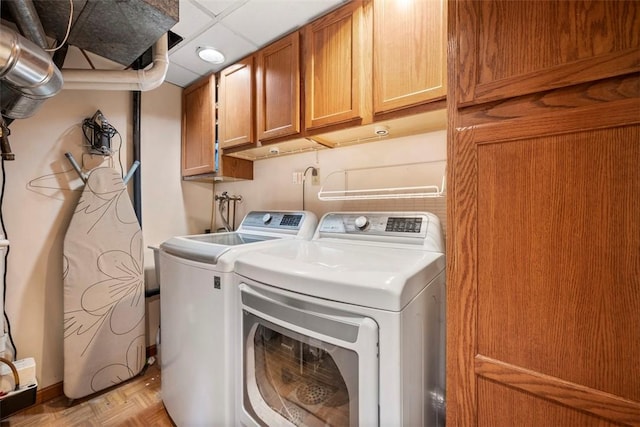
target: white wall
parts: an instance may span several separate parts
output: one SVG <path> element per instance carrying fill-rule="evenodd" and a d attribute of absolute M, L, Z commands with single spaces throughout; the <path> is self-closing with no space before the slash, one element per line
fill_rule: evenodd
<path fill-rule="evenodd" d="M 236 227 L 245 214 L 252 210 L 273 209 L 302 210 L 302 184 L 294 184 L 292 174 L 297 171 L 305 171 L 308 166 L 319 167 L 321 184 L 327 189 L 344 190 L 344 175 L 334 172 L 342 170 L 363 169 L 359 171 L 350 172 L 347 187 L 351 190 L 405 186 L 430 185 L 435 184 L 440 188 L 446 162 L 437 162 L 446 159 L 446 130 L 400 138 L 392 138 L 382 141 L 313 152 L 270 158 L 254 162 L 254 181 L 218 182 L 215 188 L 216 195 L 226 190 L 229 195 L 242 196 L 242 203 L 237 205 Z M 305 189 L 305 209 L 314 212 L 318 217 L 330 211 L 418 211 L 427 210 L 438 215 L 446 232 L 446 210 L 444 198 L 437 198 L 355 201 L 320 201 L 316 195 L 322 186 L 311 185 L 311 171 L 307 171 Z M 223 226 L 216 204 L 216 229 Z"/>
<path fill-rule="evenodd" d="M 12 335 L 18 348 L 18 358 L 34 357 L 37 365 L 37 376 L 41 389 L 63 380 L 63 313 L 62 248 L 65 232 L 83 185 L 63 154 L 68 151 L 89 168 L 97 166 L 102 159 L 84 155 L 81 121 L 99 108 L 123 137 L 122 160 L 126 171 L 131 161 L 132 117 L 131 94 L 126 92 L 82 91 L 63 91 L 44 104 L 32 118 L 12 122 L 10 142 L 17 160 L 5 163 L 6 174 L 4 207 L 4 219 L 11 245 L 8 266 L 6 310 L 11 323 Z M 143 232 L 145 245 L 156 244 L 173 235 L 190 234 L 209 225 L 211 211 L 211 189 L 209 185 L 180 181 L 180 142 L 181 88 L 165 83 L 158 89 L 142 93 L 141 166 L 143 194 Z M 158 320 L 158 300 L 151 298 L 147 303 L 148 344 L 154 343 Z M 145 272 L 153 271 L 152 251 L 145 252 Z M 154 287 L 154 274 L 147 274 L 150 278 L 148 285 Z M 113 165 L 119 169 L 117 155 Z M 117 146 L 117 136 L 112 143 Z"/>
<path fill-rule="evenodd" d="M 147 290 L 156 290 L 160 287 L 156 273 L 153 251 L 146 246 L 158 247 L 164 240 L 176 235 L 195 234 L 207 227 L 210 222 L 213 192 L 210 185 L 196 182 L 181 181 L 181 97 L 182 89 L 176 86 L 165 84 L 158 90 L 142 93 L 141 148 L 142 225 L 145 245 L 145 285 Z M 147 346 L 155 344 L 157 329 L 160 322 L 160 306 L 159 295 L 147 298 Z"/>

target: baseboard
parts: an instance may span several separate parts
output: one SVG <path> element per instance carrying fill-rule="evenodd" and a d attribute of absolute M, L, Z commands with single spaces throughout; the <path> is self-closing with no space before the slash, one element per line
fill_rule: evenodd
<path fill-rule="evenodd" d="M 35 405 L 37 405 L 56 398 L 63 395 L 63 384 L 64 383 L 60 382 L 38 390 L 36 394 L 36 401 Z"/>
<path fill-rule="evenodd" d="M 155 344 L 146 348 L 146 352 L 147 358 L 151 357 L 152 356 L 156 356 L 157 354 L 157 348 Z"/>
<path fill-rule="evenodd" d="M 63 386 L 63 382 L 60 382 L 38 390 L 36 394 L 36 401 L 35 405 L 37 405 L 62 396 L 64 395 Z M 156 356 L 157 352 L 157 348 L 155 344 L 146 348 L 146 352 L 147 358 L 152 356 Z"/>

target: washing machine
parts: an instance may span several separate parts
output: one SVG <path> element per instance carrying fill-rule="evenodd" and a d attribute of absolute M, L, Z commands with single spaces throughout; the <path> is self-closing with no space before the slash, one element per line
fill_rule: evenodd
<path fill-rule="evenodd" d="M 234 379 L 233 372 L 239 355 L 235 353 L 237 296 L 233 289 L 233 265 L 238 255 L 260 248 L 266 248 L 281 240 L 311 239 L 317 224 L 317 217 L 310 211 L 252 211 L 245 216 L 237 230 L 232 232 L 172 237 L 161 244 L 159 251 L 161 293 L 160 312 L 161 325 L 160 332 L 162 352 L 161 359 L 161 390 L 163 402 L 172 420 L 179 426 L 235 426 Z"/>
<path fill-rule="evenodd" d="M 244 426 L 443 426 L 445 417 L 445 249 L 440 222 L 436 216 L 427 212 L 331 212 L 322 217 L 312 240 L 283 242 L 267 250 L 259 250 L 237 257 L 235 271 L 240 308 L 238 323 L 240 362 L 237 366 L 237 419 Z"/>

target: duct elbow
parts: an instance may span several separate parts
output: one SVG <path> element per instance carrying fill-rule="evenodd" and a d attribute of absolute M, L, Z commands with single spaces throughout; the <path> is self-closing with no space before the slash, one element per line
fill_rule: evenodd
<path fill-rule="evenodd" d="M 8 28 L 0 25 L 0 95 L 2 115 L 14 119 L 21 119 L 31 117 L 46 99 L 55 95 L 63 89 L 106 90 L 146 91 L 159 87 L 165 80 L 169 65 L 168 52 L 168 35 L 163 35 L 154 46 L 154 61 L 147 70 L 83 70 L 65 69 L 61 71 L 56 67 L 51 58 L 42 48 Z"/>
<path fill-rule="evenodd" d="M 165 80 L 169 65 L 168 52 L 168 37 L 165 33 L 156 43 L 154 47 L 155 54 L 151 67 L 145 70 L 93 70 L 63 69 L 62 72 L 64 83 L 63 89 L 74 90 L 103 90 L 148 91 L 159 87 Z"/>
<path fill-rule="evenodd" d="M 138 81 L 140 91 L 146 91 L 154 89 L 160 86 L 164 82 L 169 66 L 168 56 L 165 56 L 158 55 L 154 58 L 153 67 L 148 70 L 139 70 L 140 77 Z"/>

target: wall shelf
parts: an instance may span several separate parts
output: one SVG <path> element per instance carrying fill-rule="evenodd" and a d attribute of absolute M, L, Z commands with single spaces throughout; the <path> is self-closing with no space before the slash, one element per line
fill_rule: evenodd
<path fill-rule="evenodd" d="M 326 178 L 318 194 L 318 199 L 322 201 L 357 200 L 412 199 L 445 197 L 446 191 L 446 160 L 437 160 L 437 161 L 370 167 L 332 171 Z M 415 183 L 415 185 L 405 185 L 408 183 Z"/>

